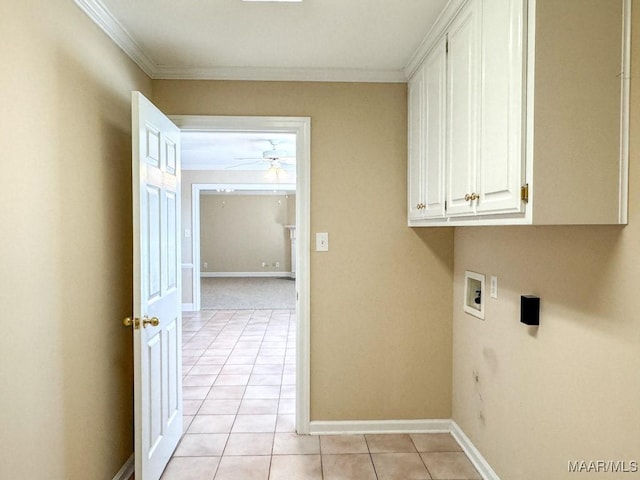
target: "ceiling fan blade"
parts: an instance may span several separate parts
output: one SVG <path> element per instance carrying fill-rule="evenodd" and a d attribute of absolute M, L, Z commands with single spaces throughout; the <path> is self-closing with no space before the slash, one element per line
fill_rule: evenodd
<path fill-rule="evenodd" d="M 262 161 L 263 160 L 259 160 L 257 161 L 247 162 L 225 167 L 225 169 L 231 169 L 246 166 L 261 163 Z"/>

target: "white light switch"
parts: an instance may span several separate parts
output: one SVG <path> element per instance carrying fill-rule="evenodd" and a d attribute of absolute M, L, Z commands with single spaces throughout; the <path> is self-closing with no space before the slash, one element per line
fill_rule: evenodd
<path fill-rule="evenodd" d="M 186 238 L 190 238 L 191 236 L 191 230 L 189 229 L 185 229 L 184 233 L 184 237 Z"/>
<path fill-rule="evenodd" d="M 316 233 L 316 251 L 320 252 L 323 251 L 329 251 L 329 240 L 328 233 L 326 232 L 322 232 L 320 233 Z"/>
<path fill-rule="evenodd" d="M 491 277 L 490 275 L 490 294 L 491 298 L 497 299 L 498 297 L 498 285 L 497 276 L 492 275 Z"/>

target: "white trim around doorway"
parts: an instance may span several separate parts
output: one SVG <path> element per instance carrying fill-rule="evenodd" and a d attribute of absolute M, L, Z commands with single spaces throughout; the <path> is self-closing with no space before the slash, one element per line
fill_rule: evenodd
<path fill-rule="evenodd" d="M 169 117 L 182 131 L 257 132 L 291 133 L 296 134 L 296 259 L 296 291 L 297 295 L 296 308 L 297 323 L 296 348 L 296 429 L 299 434 L 308 434 L 310 423 L 310 246 L 310 161 L 310 151 L 311 119 L 307 117 L 256 117 L 206 116 L 175 115 Z M 199 207 L 200 188 L 206 185 L 194 184 L 192 192 L 192 242 L 199 237 L 199 223 L 196 219 L 195 206 Z M 195 257 L 197 253 L 192 243 L 193 267 L 193 280 L 200 277 L 200 259 Z M 193 310 L 200 310 L 200 296 L 194 281 L 193 290 Z"/>

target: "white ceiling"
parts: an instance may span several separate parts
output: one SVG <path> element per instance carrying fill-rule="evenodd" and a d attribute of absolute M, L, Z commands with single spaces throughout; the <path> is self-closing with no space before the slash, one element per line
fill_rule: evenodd
<path fill-rule="evenodd" d="M 182 169 L 187 170 L 256 171 L 265 171 L 271 166 L 271 162 L 263 157 L 264 152 L 273 150 L 272 142 L 276 144 L 276 149 L 286 154 L 286 161 L 283 157 L 281 165 L 291 176 L 295 182 L 295 162 L 296 140 L 295 134 L 268 133 L 212 132 L 194 132 L 186 131 L 181 134 Z"/>
<path fill-rule="evenodd" d="M 406 81 L 403 70 L 448 0 L 304 0 L 300 3 L 264 2 L 247 2 L 235 0 L 74 0 L 153 78 L 202 78 L 276 80 Z"/>

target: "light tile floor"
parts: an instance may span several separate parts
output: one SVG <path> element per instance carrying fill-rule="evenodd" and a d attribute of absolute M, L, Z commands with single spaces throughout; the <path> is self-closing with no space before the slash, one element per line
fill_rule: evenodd
<path fill-rule="evenodd" d="M 184 435 L 161 480 L 391 480 L 435 479 L 472 480 L 481 478 L 450 434 L 411 434 L 299 436 L 295 433 L 295 312 L 290 310 L 239 310 L 231 311 L 211 310 L 184 314 L 183 319 L 184 412 Z"/>

